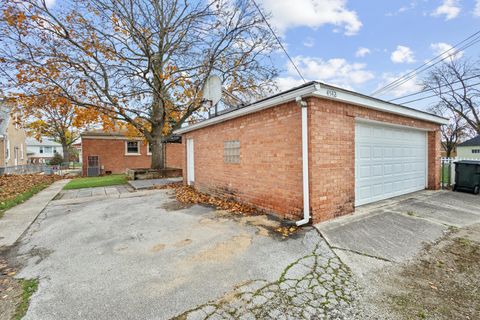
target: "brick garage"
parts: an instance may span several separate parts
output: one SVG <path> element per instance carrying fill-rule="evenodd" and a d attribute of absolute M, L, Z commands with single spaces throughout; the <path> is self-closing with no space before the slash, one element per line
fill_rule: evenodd
<path fill-rule="evenodd" d="M 184 183 L 192 185 L 200 191 L 236 199 L 288 219 L 302 219 L 304 211 L 309 210 L 314 223 L 353 212 L 356 204 L 369 202 L 425 188 L 438 189 L 440 185 L 440 126 L 446 119 L 420 111 L 393 104 L 338 88 L 315 82 L 302 86 L 242 108 L 176 131 L 182 135 L 187 154 L 184 163 Z M 308 165 L 303 164 L 302 145 L 308 147 Z M 396 178 L 395 170 L 401 170 L 401 175 L 407 178 Z M 302 126 L 306 131 L 306 138 L 302 144 Z M 380 184 L 374 173 L 382 171 Z M 305 107 L 301 108 L 297 98 L 305 102 Z M 367 135 L 373 133 L 371 146 Z M 362 178 L 360 170 L 370 175 Z M 368 163 L 370 148 L 372 165 Z M 302 111 L 307 120 L 302 122 Z M 305 199 L 304 188 L 309 195 Z M 366 137 L 358 136 L 365 131 Z M 304 176 L 304 165 L 308 174 Z M 377 152 L 384 153 L 378 158 Z M 192 163 L 186 158 L 193 158 Z"/>
<path fill-rule="evenodd" d="M 101 168 L 103 173 L 125 173 L 128 168 L 149 168 L 151 164 L 151 157 L 147 143 L 142 138 L 130 138 L 121 132 L 112 132 L 90 131 L 82 134 L 82 150 L 83 176 L 87 175 L 88 156 L 98 156 Z M 166 163 L 167 167 L 176 168 L 182 168 L 184 160 L 184 147 L 180 139 L 179 141 L 166 143 Z M 128 141 L 137 143 L 138 152 L 128 153 L 127 146 Z"/>

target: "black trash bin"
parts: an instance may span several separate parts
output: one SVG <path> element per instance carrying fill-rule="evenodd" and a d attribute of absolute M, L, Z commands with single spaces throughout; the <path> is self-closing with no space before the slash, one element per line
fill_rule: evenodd
<path fill-rule="evenodd" d="M 462 190 L 463 191 L 469 191 L 475 194 L 479 194 L 480 190 L 480 161 L 465 160 L 455 162 L 455 184 L 453 188 L 454 191 Z"/>

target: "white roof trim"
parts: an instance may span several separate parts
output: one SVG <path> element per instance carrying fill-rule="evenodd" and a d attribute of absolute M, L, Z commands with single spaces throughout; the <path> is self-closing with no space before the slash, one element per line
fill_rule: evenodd
<path fill-rule="evenodd" d="M 81 135 L 82 140 L 83 139 L 102 140 L 116 140 L 135 141 L 141 141 L 145 139 L 141 137 L 116 136 L 108 135 Z"/>
<path fill-rule="evenodd" d="M 380 111 L 399 115 L 421 120 L 432 122 L 439 124 L 448 124 L 448 119 L 429 113 L 392 103 L 346 90 L 324 84 L 320 84 L 320 89 L 313 93 L 313 96 L 331 100 L 340 101 L 359 106 Z"/>
<path fill-rule="evenodd" d="M 311 85 L 304 87 L 299 88 L 296 90 L 288 91 L 284 93 L 278 95 L 271 98 L 267 98 L 253 104 L 225 114 L 179 129 L 175 130 L 173 134 L 181 134 L 225 121 L 231 119 L 253 113 L 272 107 L 285 103 L 293 101 L 299 96 L 303 96 L 310 95 L 316 90 L 318 84 L 312 83 Z"/>
<path fill-rule="evenodd" d="M 298 97 L 304 97 L 313 96 L 331 100 L 339 101 L 368 108 L 381 111 L 400 115 L 412 118 L 440 124 L 447 124 L 448 120 L 444 118 L 425 112 L 381 100 L 325 84 L 313 82 L 306 86 L 297 88 L 260 101 L 234 111 L 182 128 L 175 130 L 173 134 L 181 134 L 223 122 L 235 118 L 260 111 L 265 109 L 289 102 L 294 101 Z"/>

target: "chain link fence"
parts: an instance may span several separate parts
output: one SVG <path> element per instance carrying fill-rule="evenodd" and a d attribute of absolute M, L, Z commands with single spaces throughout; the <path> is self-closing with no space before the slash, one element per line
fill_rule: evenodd
<path fill-rule="evenodd" d="M 62 175 L 77 169 L 81 171 L 81 163 L 68 162 L 70 163 L 63 163 L 58 165 L 38 164 L 31 164 L 12 166 L 4 167 L 0 167 L 0 175 L 9 174 L 27 174 L 36 173 L 53 174 L 57 174 Z"/>

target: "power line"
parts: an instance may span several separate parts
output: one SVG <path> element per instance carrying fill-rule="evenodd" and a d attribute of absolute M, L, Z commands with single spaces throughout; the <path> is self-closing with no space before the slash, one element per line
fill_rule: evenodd
<path fill-rule="evenodd" d="M 392 87 L 390 87 L 387 91 L 391 90 L 402 85 L 408 81 L 414 78 L 417 74 L 415 73 L 404 79 L 403 80 Z M 479 42 L 480 42 L 480 35 L 478 38 L 465 45 L 457 50 L 454 54 L 456 54 L 462 50 L 466 49 L 471 46 Z M 419 73 L 423 72 L 450 57 L 451 56 L 445 56 L 444 58 L 430 65 L 429 65 L 422 70 L 419 71 Z"/>
<path fill-rule="evenodd" d="M 389 100 L 387 101 L 391 102 L 402 99 L 420 94 L 427 92 L 432 91 L 437 88 L 431 88 L 429 89 L 425 89 L 418 92 L 413 93 L 399 97 Z M 450 83 L 444 84 L 437 87 L 440 88 L 445 87 L 447 86 L 461 82 L 470 80 L 475 78 L 479 78 L 480 77 L 479 75 L 475 75 L 461 80 L 454 81 Z"/>
<path fill-rule="evenodd" d="M 452 55 L 449 55 L 436 62 L 428 65 L 424 68 L 425 64 L 406 74 L 388 85 L 378 90 L 373 94 L 376 94 L 392 90 L 397 87 L 401 85 L 414 78 L 418 74 L 427 70 L 439 63 L 450 57 Z M 458 49 L 454 54 L 456 54 L 461 51 L 479 42 L 480 41 L 480 37 L 477 38 L 465 45 Z M 427 64 L 436 59 L 432 59 L 426 63 Z M 446 53 L 446 50 L 442 55 Z"/>
<path fill-rule="evenodd" d="M 291 57 L 276 34 L 263 13 L 260 8 L 257 4 L 255 0 L 251 0 L 257 9 L 261 16 L 264 21 L 273 35 L 280 46 L 288 58 L 303 81 L 305 83 L 307 82 Z"/>
<path fill-rule="evenodd" d="M 420 69 L 425 68 L 419 72 L 418 73 L 422 72 L 430 68 L 453 55 L 446 55 L 450 51 L 463 44 L 464 43 L 480 34 L 480 30 L 479 30 L 465 39 L 456 44 L 447 50 L 441 53 L 435 57 L 426 62 L 415 69 L 400 77 L 381 88 L 373 92 L 371 95 L 376 95 L 382 92 L 391 90 L 399 85 L 404 83 L 414 77 Z M 477 38 L 472 41 L 463 47 L 457 50 L 454 54 L 457 54 L 461 50 L 465 49 L 479 41 L 480 38 Z M 445 55 L 446 56 L 440 60 L 432 64 L 430 63 Z M 426 68 L 423 67 L 427 66 Z"/>
<path fill-rule="evenodd" d="M 427 96 L 404 102 L 400 103 L 402 104 L 406 104 L 423 100 L 438 96 L 438 94 L 434 94 L 434 95 Z M 478 82 L 467 86 L 455 89 L 454 91 L 466 88 L 469 88 L 478 85 L 480 85 L 480 82 Z"/>
<path fill-rule="evenodd" d="M 447 50 L 413 70 L 402 76 L 398 78 L 392 82 L 372 93 L 373 94 L 377 94 L 381 92 L 388 91 L 402 84 L 416 76 L 417 72 L 419 73 L 423 72 L 453 55 L 445 55 L 450 51 L 454 49 L 458 46 L 462 44 L 478 34 L 480 31 L 476 32 L 476 33 L 465 39 L 451 48 Z M 459 51 L 467 48 L 479 41 L 480 37 L 478 37 L 455 51 L 454 54 L 457 54 Z M 444 56 L 441 60 L 431 63 L 440 57 Z"/>

